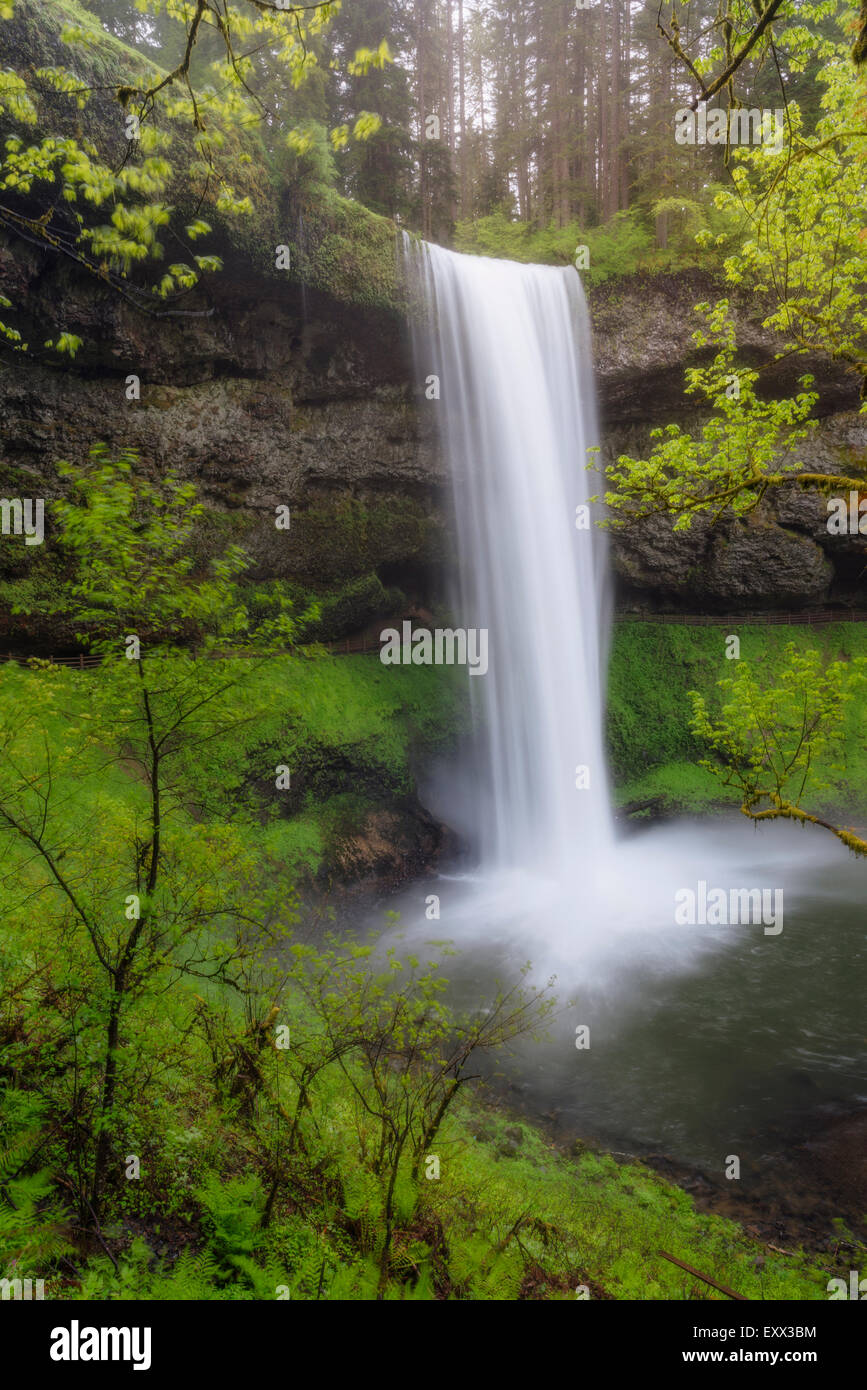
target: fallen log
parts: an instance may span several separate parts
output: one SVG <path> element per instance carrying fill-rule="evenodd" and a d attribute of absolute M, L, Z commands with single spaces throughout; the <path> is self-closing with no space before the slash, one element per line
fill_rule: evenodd
<path fill-rule="evenodd" d="M 688 1272 L 692 1275 L 721 1292 L 730 1298 L 741 1301 L 750 1301 L 746 1296 L 738 1293 L 710 1277 L 700 1272 L 685 1262 L 671 1255 L 661 1249 L 658 1253 L 664 1258 Z"/>

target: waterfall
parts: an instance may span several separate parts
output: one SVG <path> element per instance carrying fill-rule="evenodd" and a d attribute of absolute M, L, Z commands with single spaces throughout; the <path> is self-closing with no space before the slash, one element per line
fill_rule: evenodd
<path fill-rule="evenodd" d="M 666 1148 L 690 1163 L 719 1164 L 720 1153 L 766 1145 L 802 1102 L 805 1077 L 814 1100 L 859 1095 L 857 1002 L 845 989 L 846 950 L 838 952 L 831 976 L 821 936 L 830 911 L 854 932 L 855 878 L 844 879 L 843 846 L 830 849 L 817 832 L 720 819 L 651 823 L 615 844 L 605 764 L 604 693 L 610 613 L 605 533 L 598 526 L 576 527 L 576 514 L 602 486 L 586 455 L 597 442 L 587 311 L 576 272 L 460 255 L 404 238 L 415 321 L 414 359 L 421 413 L 438 430 L 452 479 L 457 550 L 453 623 L 488 631 L 487 671 L 465 679 L 478 708 L 471 749 L 451 760 L 423 792 L 433 812 L 479 840 L 479 864 L 445 866 L 388 902 L 393 918 L 375 946 L 382 969 L 409 944 L 414 958 L 438 960 L 443 941 L 449 942 L 449 1000 L 462 1010 L 487 1009 L 491 989 L 522 984 L 528 966 L 535 986 L 555 977 L 561 1006 L 546 1042 L 517 1041 L 502 1069 L 513 1088 L 508 1101 L 618 1148 Z M 679 913 L 678 903 L 701 901 L 711 883 L 729 904 L 772 893 L 781 933 L 733 914 Z M 376 903 L 369 926 L 381 932 L 381 903 Z M 589 769 L 589 786 L 575 786 L 578 767 Z M 721 674 L 727 659 L 720 640 L 717 657 Z M 703 1103 L 712 1092 L 724 1106 Z"/>
<path fill-rule="evenodd" d="M 559 882 L 575 881 L 588 893 L 613 841 L 603 736 L 604 672 L 609 613 L 606 543 L 588 499 L 599 487 L 598 474 L 588 471 L 588 447 L 598 444 L 588 315 L 577 271 L 467 256 L 404 238 L 412 284 L 419 288 L 426 327 L 415 336 L 414 353 L 424 409 L 434 412 L 452 476 L 459 562 L 456 622 L 488 631 L 488 671 L 468 681 L 480 715 L 477 775 L 485 792 L 478 812 L 482 864 L 485 870 L 524 869 Z"/>
<path fill-rule="evenodd" d="M 737 1017 L 739 990 L 755 988 L 756 1016 L 761 1021 L 763 990 L 775 991 L 775 959 L 798 929 L 809 953 L 827 888 L 817 889 L 829 851 L 814 835 L 724 820 L 659 822 L 615 842 L 605 764 L 604 697 L 611 601 L 605 533 L 596 524 L 576 529 L 576 513 L 602 485 L 586 454 L 598 442 L 587 311 L 576 271 L 465 256 L 404 238 L 416 330 L 413 353 L 421 409 L 440 436 L 452 479 L 457 542 L 454 624 L 488 629 L 488 670 L 465 680 L 478 707 L 473 744 L 424 789 L 435 815 L 479 839 L 479 862 L 469 870 L 453 864 L 407 888 L 377 949 L 428 950 L 445 938 L 457 949 L 448 967 L 452 996 L 470 1008 L 496 981 L 518 982 L 528 960 L 537 984 L 552 976 L 574 993 L 544 1059 L 528 1043 L 521 1065 L 522 1085 L 542 1102 L 565 1102 L 581 1121 L 619 1135 L 624 1112 L 651 1102 L 650 1138 L 671 1097 L 693 1092 L 692 1059 L 703 1051 L 712 1077 L 726 1048 L 745 1058 L 724 1023 Z M 703 882 L 740 894 L 759 888 L 787 894 L 785 934 L 766 937 L 763 926 L 683 922 L 676 904 Z M 713 985 L 672 1029 L 673 979 L 692 974 Z M 679 1143 L 696 1118 L 688 1108 L 675 1117 L 673 1142 Z M 715 1000 L 730 978 L 729 1013 L 721 1016 Z M 719 1152 L 720 1136 L 712 1117 L 706 1152 Z M 583 1027 L 592 1030 L 592 1047 L 579 1052 L 576 1037 Z M 803 1041 L 792 1035 L 793 1066 L 803 1066 Z M 589 787 L 576 787 L 576 767 L 589 769 Z M 719 1028 L 720 1054 L 708 1053 L 708 1037 Z M 752 1035 L 763 1052 L 766 1031 L 758 1021 Z M 378 904 L 370 926 L 381 927 Z"/>

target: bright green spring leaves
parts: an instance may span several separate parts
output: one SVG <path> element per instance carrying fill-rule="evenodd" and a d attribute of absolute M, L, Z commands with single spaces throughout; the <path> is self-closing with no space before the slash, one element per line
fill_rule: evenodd
<path fill-rule="evenodd" d="M 781 21 L 777 41 L 793 71 L 819 56 L 823 62 L 816 79 L 822 90 L 819 120 L 809 133 L 796 102 L 786 104 L 787 135 L 783 146 L 739 146 L 732 149 L 732 186 L 718 194 L 716 201 L 728 224 L 740 223 L 739 247 L 724 262 L 727 281 L 761 297 L 767 307 L 763 326 L 780 334 L 780 356 L 809 353 L 844 363 L 867 383 L 867 300 L 864 295 L 867 210 L 867 103 L 864 77 L 852 65 L 848 30 L 835 42 L 824 36 L 820 25 L 836 12 L 834 4 L 800 5 L 797 20 Z M 734 317 L 726 299 L 697 307 L 705 322 L 693 337 L 697 347 L 715 349 L 713 363 L 688 370 L 686 391 L 711 413 L 697 431 L 672 424 L 653 433 L 654 446 L 645 459 L 622 455 L 610 469 L 607 499 L 616 526 L 659 513 L 673 518 L 676 530 L 686 528 L 696 513 L 716 519 L 725 509 L 741 516 L 756 506 L 768 488 L 786 485 L 857 488 L 860 481 L 829 472 L 807 473 L 797 453 L 812 427 L 811 413 L 817 399 L 808 377 L 801 378 L 802 392 L 786 400 L 769 400 L 760 393 L 760 374 L 737 364 Z M 705 230 L 697 237 L 702 246 L 724 248 L 725 239 Z"/>
<path fill-rule="evenodd" d="M 703 304 L 696 307 L 705 317 L 705 327 L 694 335 L 697 346 L 713 346 L 716 351 L 712 364 L 688 369 L 686 393 L 699 396 L 714 412 L 695 434 L 674 423 L 652 430 L 651 437 L 658 441 L 646 460 L 623 455 L 606 473 L 610 486 L 605 499 L 614 514 L 614 524 L 659 514 L 673 517 L 675 531 L 687 528 L 696 512 L 710 512 L 715 519 L 729 507 L 738 516 L 756 507 L 768 487 L 788 481 L 800 470 L 796 446 L 807 438 L 815 423 L 809 418 L 818 396 L 806 390 L 812 379 L 802 378 L 803 391 L 794 399 L 770 400 L 757 396 L 758 371 L 736 366 L 735 326 L 726 299 L 715 305 Z"/>
<path fill-rule="evenodd" d="M 251 0 L 136 0 L 142 15 L 176 27 L 181 59 L 168 73 L 110 37 L 93 16 L 68 0 L 56 8 L 39 0 L 2 0 L 0 22 L 14 20 L 47 30 L 61 60 L 33 69 L 21 54 L 21 71 L 0 71 L 0 116 L 8 132 L 0 156 L 0 215 L 11 230 L 81 264 L 151 314 L 163 312 L 223 266 L 220 257 L 192 245 L 212 231 L 212 221 L 253 215 L 255 190 L 270 178 L 269 157 L 257 130 L 274 118 L 257 92 L 252 55 L 266 48 L 276 84 L 301 85 L 317 64 L 317 41 L 338 5 L 330 0 L 314 6 L 264 8 Z M 352 130 L 334 131 L 333 144 L 369 139 L 380 126 L 376 114 L 363 111 Z M 351 70 L 362 72 L 391 61 L 387 46 L 357 52 Z M 54 353 L 75 356 L 82 340 L 63 332 L 43 345 Z M 0 320 L 0 334 L 14 350 L 29 350 L 16 324 Z M 304 128 L 288 128 L 284 140 L 293 151 L 308 138 Z M 107 122 L 104 95 L 108 89 L 116 100 L 116 116 Z M 155 281 L 145 268 L 172 258 Z M 185 219 L 174 215 L 179 205 L 194 215 Z M 205 40 L 209 54 L 198 56 Z M 0 309 L 14 307 L 0 299 Z"/>
<path fill-rule="evenodd" d="M 867 659 L 825 661 L 816 649 L 801 650 L 794 642 L 787 644 L 783 660 L 769 674 L 743 660 L 736 663 L 733 676 L 718 682 L 723 698 L 719 712 L 712 714 L 703 695 L 690 691 L 693 710 L 691 728 L 713 755 L 700 764 L 740 794 L 742 812 L 753 820 L 782 818 L 822 825 L 856 853 L 867 855 L 867 843 L 852 832 L 829 824 L 803 809 L 811 797 L 827 789 L 828 783 L 819 769 L 834 766 L 834 759 L 843 756 L 843 720 L 848 704 L 863 691 L 867 678 Z"/>

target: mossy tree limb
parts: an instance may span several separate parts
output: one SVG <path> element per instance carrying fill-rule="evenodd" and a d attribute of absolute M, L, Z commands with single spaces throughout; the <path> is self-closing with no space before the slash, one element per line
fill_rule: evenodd
<path fill-rule="evenodd" d="M 742 813 L 754 821 L 786 819 L 802 824 L 815 824 L 831 832 L 854 853 L 867 856 L 867 842 L 850 829 L 843 828 L 805 808 L 804 803 L 828 789 L 827 768 L 839 771 L 845 766 L 844 718 L 848 707 L 867 682 L 867 658 L 826 661 L 817 649 L 802 650 L 791 641 L 775 670 L 764 670 L 737 659 L 733 676 L 716 682 L 723 699 L 713 715 L 703 695 L 690 691 L 692 710 L 691 729 L 711 753 L 700 765 L 740 794 Z"/>

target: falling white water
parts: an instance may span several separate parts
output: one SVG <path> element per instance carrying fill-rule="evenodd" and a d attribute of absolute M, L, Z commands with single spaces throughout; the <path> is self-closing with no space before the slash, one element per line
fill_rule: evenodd
<path fill-rule="evenodd" d="M 592 375 L 589 324 L 581 285 L 576 271 L 466 256 L 407 240 L 407 251 L 429 311 L 429 331 L 416 340 L 416 366 L 422 379 L 438 376 L 440 398 L 432 402 L 453 477 L 460 569 L 459 625 L 489 630 L 489 670 L 468 682 L 480 709 L 485 744 L 480 769 L 486 792 L 480 838 L 484 869 L 525 868 L 561 884 L 580 867 L 583 889 L 590 890 L 597 867 L 607 866 L 613 837 L 603 745 L 603 663 L 608 620 L 608 590 L 604 534 L 594 522 L 577 527 L 578 511 L 598 488 L 598 474 L 588 471 L 588 447 L 598 444 Z"/>
<path fill-rule="evenodd" d="M 455 625 L 489 630 L 488 672 L 466 680 L 479 709 L 476 747 L 463 768 L 447 770 L 452 791 L 439 796 L 443 818 L 473 807 L 468 830 L 480 846 L 480 862 L 472 874 L 440 875 L 442 932 L 480 961 L 496 954 L 513 967 L 531 955 L 535 968 L 580 980 L 582 988 L 641 997 L 638 981 L 700 968 L 719 951 L 754 948 L 756 927 L 679 926 L 674 913 L 676 893 L 702 879 L 722 887 L 782 887 L 795 904 L 827 846 L 801 835 L 797 854 L 780 828 L 675 823 L 656 826 L 640 836 L 615 841 L 604 752 L 604 690 L 609 622 L 609 587 L 605 535 L 592 504 L 590 528 L 575 528 L 576 510 L 602 488 L 587 451 L 597 444 L 588 319 L 577 272 L 461 255 L 405 238 L 405 251 L 426 327 L 415 336 L 415 368 L 422 388 L 438 377 L 439 399 L 424 400 L 440 433 L 452 476 L 459 549 Z M 430 922 L 402 913 L 401 930 L 428 939 Z M 589 769 L 589 787 L 576 787 L 576 769 Z"/>
<path fill-rule="evenodd" d="M 567 1128 L 632 1149 L 636 1143 L 710 1165 L 731 1149 L 764 1153 L 805 1107 L 863 1104 L 863 1041 L 858 996 L 846 987 L 863 944 L 856 870 L 843 847 L 816 827 L 749 825 L 740 817 L 668 822 L 615 842 L 604 762 L 602 693 L 609 608 L 604 532 L 575 528 L 575 509 L 601 488 L 585 453 L 596 441 L 587 318 L 576 273 L 457 255 L 405 240 L 406 253 L 430 326 L 414 343 L 419 387 L 439 377 L 439 398 L 423 405 L 439 428 L 452 475 L 459 545 L 455 624 L 489 631 L 489 672 L 466 678 L 481 715 L 473 755 L 449 762 L 427 790 L 431 808 L 481 843 L 480 864 L 470 872 L 441 872 L 388 899 L 393 918 L 382 933 L 382 903 L 370 912 L 379 960 L 409 945 L 420 958 L 439 959 L 443 937 L 458 949 L 446 962 L 451 1001 L 461 1010 L 485 1009 L 499 981 L 517 982 L 529 956 L 537 983 L 555 973 L 561 1006 L 547 1042 L 519 1042 L 504 1068 L 531 1113 L 559 1112 Z M 785 931 L 771 937 L 756 923 L 684 925 L 674 912 L 678 895 L 703 881 L 725 890 L 785 892 Z M 579 765 L 590 768 L 590 788 L 574 786 Z M 579 1032 L 592 1044 L 579 1050 Z"/>

